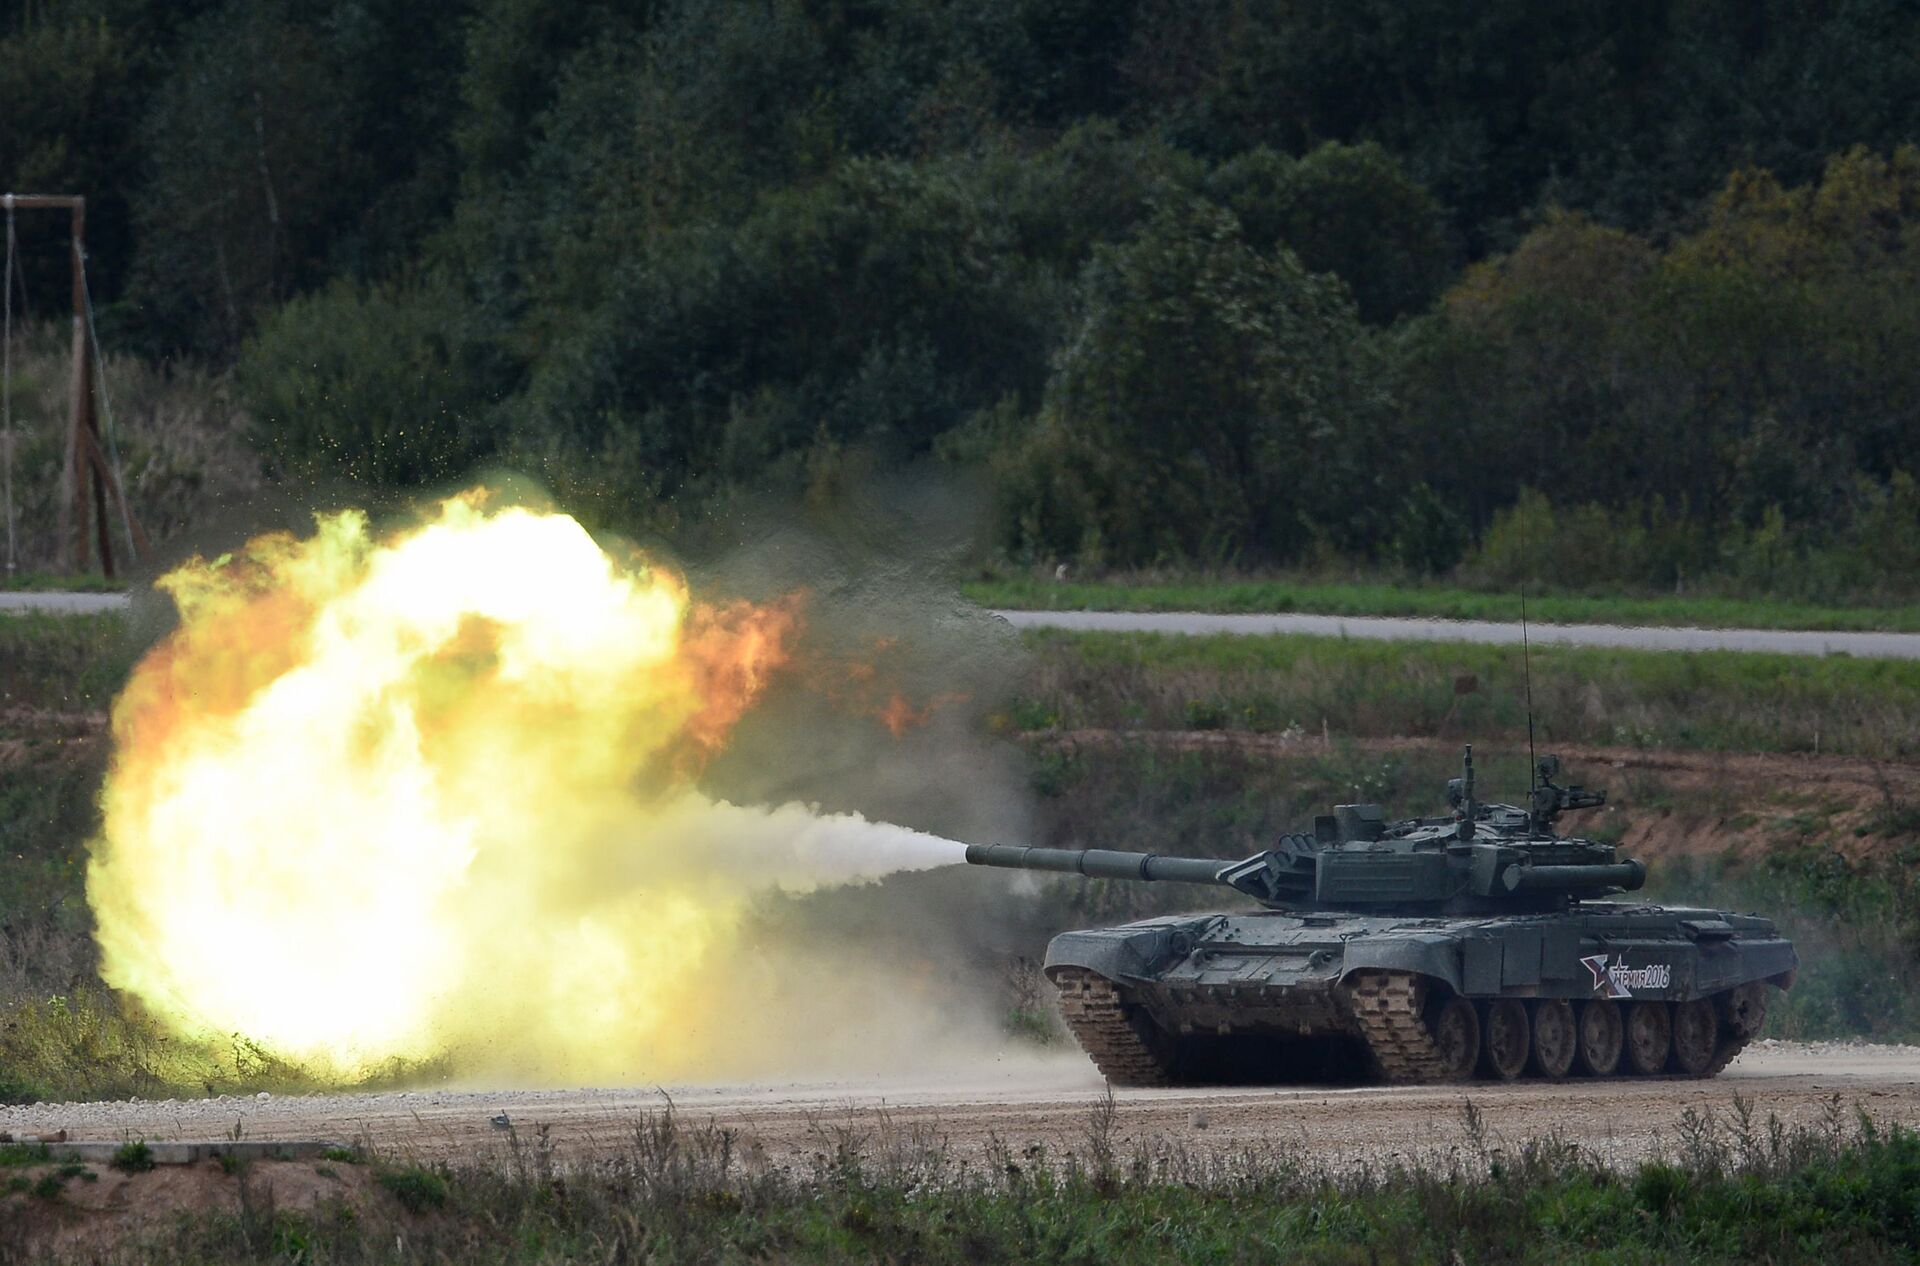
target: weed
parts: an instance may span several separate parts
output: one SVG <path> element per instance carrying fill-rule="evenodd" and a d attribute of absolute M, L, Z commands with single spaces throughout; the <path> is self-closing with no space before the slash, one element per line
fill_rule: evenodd
<path fill-rule="evenodd" d="M 50 1151 L 46 1145 L 33 1143 L 0 1144 L 0 1168 L 34 1166 L 47 1163 L 50 1159 Z"/>
<path fill-rule="evenodd" d="M 1052 1010 L 1042 1007 L 1014 1007 L 1005 1012 L 1002 1021 L 1002 1030 L 1008 1037 L 1041 1045 L 1053 1045 L 1061 1043 L 1065 1035 Z"/>
<path fill-rule="evenodd" d="M 247 418 L 225 377 L 178 359 L 163 361 L 108 354 L 100 367 L 116 424 L 117 444 L 132 514 L 158 546 L 203 521 L 211 508 L 251 495 L 263 480 L 260 462 L 246 441 Z M 21 470 L 58 470 L 65 441 L 70 351 L 59 323 L 39 322 L 17 333 L 13 367 L 14 457 Z M 49 477 L 14 480 L 20 553 L 28 569 L 44 569 L 62 554 L 55 536 L 59 480 Z M 90 579 L 87 588 L 108 587 Z"/>
<path fill-rule="evenodd" d="M 444 1207 L 448 1200 L 449 1184 L 444 1174 L 418 1166 L 407 1166 L 395 1168 L 384 1168 L 376 1173 L 377 1182 L 387 1191 L 409 1212 L 417 1214 Z"/>
<path fill-rule="evenodd" d="M 565 1260 L 910 1260 L 924 1263 L 1191 1260 L 1580 1262 L 1698 1260 L 1909 1261 L 1920 1244 L 1920 1215 L 1911 1198 L 1920 1170 L 1920 1135 L 1867 1118 L 1840 1101 L 1808 1127 L 1736 1113 L 1682 1122 L 1687 1144 L 1674 1155 L 1614 1170 L 1559 1136 L 1497 1141 L 1474 1114 L 1447 1160 L 1390 1159 L 1356 1167 L 1287 1154 L 1287 1148 L 1198 1153 L 1169 1138 L 1125 1142 L 1111 1099 L 1090 1108 L 1084 1142 L 1063 1155 L 993 1139 L 973 1150 L 871 1113 L 852 1122 L 818 1121 L 812 1161 L 774 1167 L 748 1158 L 727 1130 L 683 1125 L 671 1110 L 648 1115 L 624 1153 L 556 1170 L 531 1157 L 436 1168 L 383 1167 L 380 1182 L 420 1218 L 397 1236 L 391 1221 L 358 1219 L 342 1208 L 298 1218 L 276 1209 L 263 1192 L 243 1192 L 240 1215 L 202 1215 L 105 1260 L 158 1263 L 254 1260 L 532 1263 Z"/>
<path fill-rule="evenodd" d="M 40 613 L 10 613 L 0 617 L 0 696 L 11 702 L 68 711 L 84 708 L 103 709 L 123 682 L 144 646 L 126 617 L 118 615 L 56 615 Z"/>
<path fill-rule="evenodd" d="M 1096 1188 L 1103 1193 L 1111 1193 L 1118 1181 L 1113 1136 L 1117 1115 L 1117 1108 L 1111 1085 L 1108 1085 L 1090 1112 L 1087 1128 L 1086 1144 L 1089 1173 Z"/>
<path fill-rule="evenodd" d="M 151 1149 L 144 1140 L 126 1142 L 116 1150 L 110 1163 L 113 1168 L 129 1174 L 149 1171 L 153 1169 L 156 1163 Z"/>
<path fill-rule="evenodd" d="M 1215 730 L 1227 728 L 1230 708 L 1216 699 L 1187 699 L 1184 716 L 1185 728 L 1195 730 Z"/>

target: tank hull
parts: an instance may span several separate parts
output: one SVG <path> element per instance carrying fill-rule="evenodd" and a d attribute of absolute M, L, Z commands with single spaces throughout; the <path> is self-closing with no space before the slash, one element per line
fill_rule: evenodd
<path fill-rule="evenodd" d="M 1371 1077 L 1389 1082 L 1629 1071 L 1711 1076 L 1758 1031 L 1768 987 L 1788 987 L 1798 964 L 1793 948 L 1767 919 L 1713 910 L 1588 901 L 1569 912 L 1461 917 L 1273 911 L 1171 917 L 1060 935 L 1049 946 L 1044 969 L 1059 989 L 1067 1023 L 1111 1079 L 1124 1084 L 1166 1084 L 1199 1076 L 1200 1054 L 1229 1038 L 1255 1053 L 1234 1079 L 1273 1081 L 1315 1076 L 1316 1066 L 1357 1067 L 1337 1052 L 1358 1050 Z M 1608 1067 L 1609 1046 L 1622 1048 L 1614 1066 Z"/>

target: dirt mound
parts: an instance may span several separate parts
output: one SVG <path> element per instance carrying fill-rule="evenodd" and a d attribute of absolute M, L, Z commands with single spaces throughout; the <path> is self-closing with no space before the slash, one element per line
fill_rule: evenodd
<path fill-rule="evenodd" d="M 1653 860 L 1667 857 L 1742 858 L 1814 841 L 1854 862 L 1889 861 L 1920 832 L 1920 765 L 1830 755 L 1687 751 L 1555 744 L 1554 750 L 1590 784 L 1608 787 L 1609 806 L 1565 818 L 1569 830 L 1610 835 L 1630 854 Z M 1323 736 L 1222 731 L 1146 731 L 1080 730 L 1040 732 L 1027 737 L 1033 743 L 1073 749 L 1145 744 L 1162 750 L 1194 752 L 1245 752 L 1302 757 L 1329 755 L 1337 746 Z M 1457 742 L 1426 738 L 1353 739 L 1340 745 L 1368 753 L 1458 753 Z"/>
<path fill-rule="evenodd" d="M 108 714 L 93 711 L 65 712 L 17 705 L 0 708 L 0 769 L 54 762 L 77 762 L 92 759 L 107 736 Z"/>
<path fill-rule="evenodd" d="M 336 1209 L 356 1218 L 398 1216 L 398 1206 L 364 1165 L 348 1163 L 258 1160 L 229 1171 L 215 1159 L 184 1165 L 161 1165 L 145 1172 L 125 1173 L 106 1166 L 45 1164 L 0 1170 L 0 1224 L 9 1228 L 9 1247 L 36 1260 L 78 1258 L 166 1230 L 181 1215 L 221 1214 L 268 1228 L 278 1213 L 317 1214 Z"/>

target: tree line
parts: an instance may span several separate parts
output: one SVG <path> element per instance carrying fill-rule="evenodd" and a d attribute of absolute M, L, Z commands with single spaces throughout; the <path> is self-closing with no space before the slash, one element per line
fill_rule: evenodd
<path fill-rule="evenodd" d="M 530 470 L 611 526 L 672 529 L 741 490 L 830 488 L 859 472 L 933 460 L 984 472 L 994 493 L 996 549 L 1016 561 L 1387 568 L 1497 582 L 1529 569 L 1567 586 L 1735 586 L 1821 599 L 1910 595 L 1920 568 L 1920 372 L 1913 368 L 1920 205 L 1920 11 L 1894 1 L 1650 0 L 1545 6 L 1522 0 L 898 0 L 457 0 L 26 0 L 0 28 L 0 168 L 13 188 L 86 192 L 105 341 L 231 369 L 270 469 L 283 476 L 405 489 L 491 464 Z M 58 295 L 56 226 L 22 222 L 31 293 Z"/>

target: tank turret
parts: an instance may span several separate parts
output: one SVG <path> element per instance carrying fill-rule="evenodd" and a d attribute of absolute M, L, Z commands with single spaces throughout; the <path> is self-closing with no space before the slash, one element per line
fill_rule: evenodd
<path fill-rule="evenodd" d="M 1562 811 L 1603 805 L 1604 793 L 1555 785 L 1560 763 L 1551 755 L 1538 761 L 1527 808 L 1475 800 L 1472 749 L 1466 748 L 1463 776 L 1448 783 L 1449 815 L 1389 822 L 1378 804 L 1346 804 L 1315 820 L 1312 832 L 1281 835 L 1272 848 L 1233 863 L 1106 850 L 1066 850 L 989 845 L 969 846 L 965 858 L 971 864 L 1078 873 L 1089 877 L 1221 885 L 1235 889 L 1274 909 L 1311 908 L 1385 912 L 1456 914 L 1563 911 L 1574 901 L 1640 889 L 1647 870 L 1638 860 L 1621 860 L 1610 843 L 1554 835 L 1552 828 Z"/>
<path fill-rule="evenodd" d="M 1715 1075 L 1761 1030 L 1769 986 L 1788 988 L 1798 965 L 1793 947 L 1764 917 L 1607 899 L 1642 888 L 1647 868 L 1606 842 L 1554 833 L 1561 813 L 1604 804 L 1604 794 L 1558 784 L 1559 761 L 1539 759 L 1525 806 L 1479 802 L 1470 747 L 1460 777 L 1448 782 L 1446 815 L 1392 821 L 1378 804 L 1347 804 L 1244 860 L 1232 862 L 1136 852 L 981 845 L 965 851 L 971 864 L 1230 888 L 1255 899 L 1265 909 L 1180 915 L 1060 934 L 1049 944 L 1044 967 L 1070 1029 L 1110 1080 L 1125 1085 L 1165 1084 L 1204 1077 L 1273 1082 L 1365 1068 L 1385 1081 L 1635 1074 Z"/>

